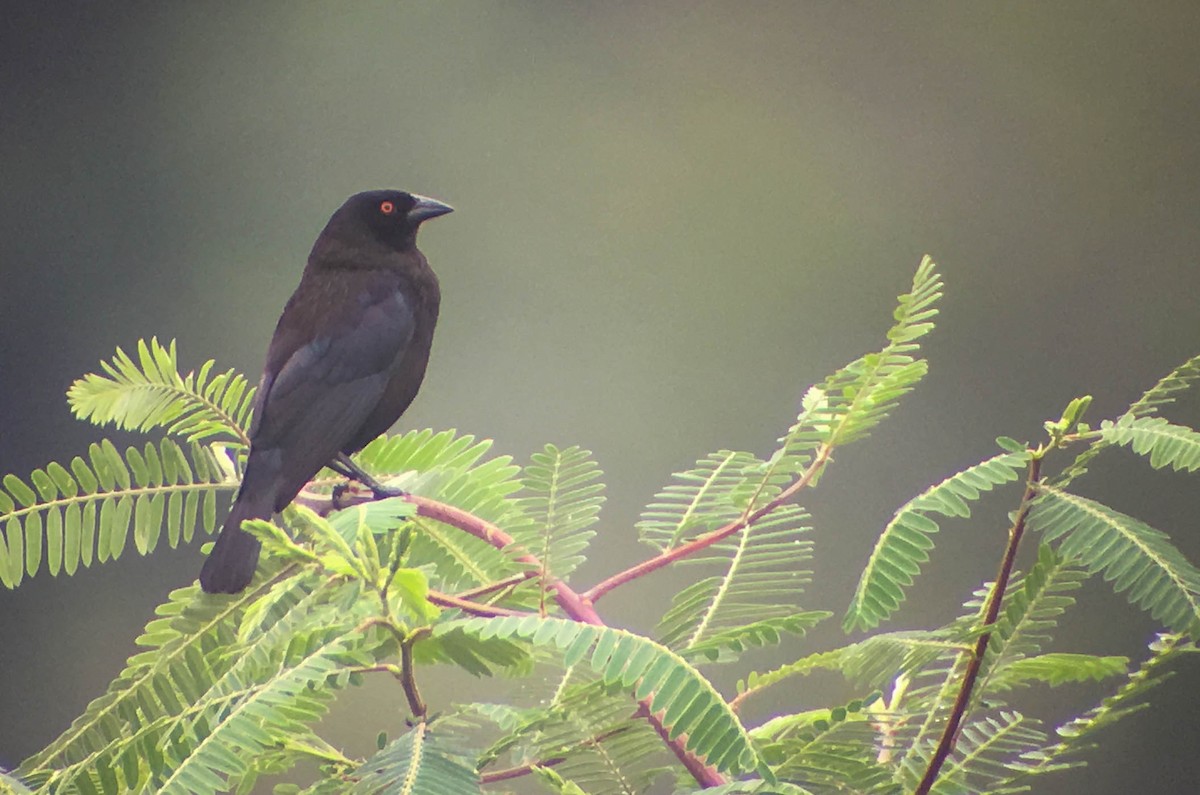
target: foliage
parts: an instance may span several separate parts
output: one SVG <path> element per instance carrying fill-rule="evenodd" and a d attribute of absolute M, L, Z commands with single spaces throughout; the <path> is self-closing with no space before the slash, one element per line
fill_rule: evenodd
<path fill-rule="evenodd" d="M 233 596 L 206 596 L 194 585 L 174 591 L 137 641 L 143 649 L 58 739 L 0 778 L 0 791 L 52 793 L 249 792 L 287 773 L 308 775 L 308 786 L 277 784 L 279 793 L 470 793 L 503 791 L 635 795 L 672 776 L 679 793 L 1003 793 L 1082 764 L 1105 728 L 1144 706 L 1151 688 L 1194 652 L 1200 631 L 1200 572 L 1159 529 L 1071 489 L 1095 458 L 1109 450 L 1128 450 L 1157 469 L 1200 470 L 1200 432 L 1157 415 L 1200 376 L 1200 356 L 1168 375 L 1121 415 L 1092 428 L 1080 421 L 1089 399 L 1073 400 L 1038 446 L 997 439 L 1002 451 L 941 479 L 897 510 L 873 544 L 842 625 L 864 634 L 832 648 L 810 649 L 802 637 L 833 612 L 804 604 L 814 553 L 810 515 L 793 500 L 824 477 L 837 449 L 866 438 L 927 373 L 918 343 L 932 329 L 943 282 L 927 258 L 898 305 L 884 343 L 805 392 L 799 414 L 767 455 L 725 449 L 703 456 L 657 491 L 636 525 L 651 557 L 581 593 L 572 586 L 605 502 L 599 464 L 581 447 L 546 445 L 524 467 L 491 453 L 491 442 L 453 431 L 420 431 L 378 438 L 357 456 L 365 471 L 413 495 L 376 500 L 323 471 L 279 519 L 245 524 L 265 545 L 259 572 L 247 591 Z M 214 532 L 220 497 L 237 487 L 237 464 L 248 443 L 254 391 L 243 376 L 210 363 L 181 374 L 175 347 L 150 339 L 72 384 L 68 399 L 79 418 L 157 436 L 123 452 L 104 439 L 73 459 L 0 480 L 0 582 L 10 589 L 43 572 L 59 577 L 119 557 L 130 545 L 143 555 Z M 971 522 L 1003 530 L 1002 521 L 975 506 L 988 491 L 1011 495 L 1009 544 L 999 577 L 967 596 L 957 618 L 938 628 L 883 631 L 924 569 L 936 561 L 938 534 Z M 1078 653 L 1051 645 L 1082 584 L 1098 574 L 1162 630 L 1144 660 Z M 393 681 L 407 710 L 384 721 L 377 749 L 343 752 L 321 736 L 320 719 L 343 690 L 380 674 Z M 606 625 L 595 605 L 607 592 L 672 565 L 691 577 L 668 605 L 656 605 L 657 628 L 645 634 Z M 424 705 L 418 682 L 431 665 L 508 680 L 489 703 Z M 1072 687 L 1084 682 L 1111 693 L 1052 732 L 1033 713 L 1030 687 Z M 842 676 L 849 699 L 804 705 L 779 684 L 822 673 Z M 771 646 L 786 651 L 788 662 L 766 671 L 749 670 L 746 655 Z M 776 697 L 769 720 L 745 720 L 742 706 L 769 691 Z M 1034 538 L 1038 554 L 1027 572 L 1012 570 L 1021 538 Z M 708 668 L 742 676 L 726 693 Z M 1056 477 L 1040 476 L 1043 460 L 1060 462 Z"/>

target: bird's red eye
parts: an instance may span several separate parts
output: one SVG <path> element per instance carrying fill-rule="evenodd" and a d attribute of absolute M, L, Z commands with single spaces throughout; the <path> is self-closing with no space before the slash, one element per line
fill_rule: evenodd
<path fill-rule="evenodd" d="M 380 212 L 386 215 L 390 215 L 394 213 L 395 207 L 394 203 L 390 201 L 385 201 L 380 204 Z"/>

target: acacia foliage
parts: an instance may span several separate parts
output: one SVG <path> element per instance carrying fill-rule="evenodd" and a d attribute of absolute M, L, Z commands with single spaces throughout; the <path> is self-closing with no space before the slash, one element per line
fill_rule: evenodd
<path fill-rule="evenodd" d="M 805 634 L 833 611 L 805 603 L 815 555 L 811 518 L 796 501 L 824 476 L 837 448 L 863 440 L 922 379 L 928 368 L 918 346 L 932 329 L 943 282 L 928 258 L 897 305 L 885 342 L 809 389 L 774 450 L 709 452 L 658 490 L 635 528 L 652 557 L 581 595 L 570 584 L 586 556 L 605 501 L 599 464 L 581 447 L 547 445 L 522 466 L 470 434 L 421 431 L 379 438 L 357 457 L 366 471 L 418 496 L 342 504 L 329 496 L 340 479 L 323 471 L 279 521 L 246 524 L 265 544 L 259 575 L 242 595 L 211 596 L 192 585 L 174 591 L 138 640 L 143 649 L 61 737 L 0 778 L 0 790 L 70 793 L 249 791 L 306 761 L 309 783 L 277 786 L 279 792 L 456 794 L 481 792 L 644 793 L 665 775 L 679 792 L 750 793 L 911 793 L 927 770 L 954 705 L 966 693 L 961 727 L 938 776 L 934 792 L 1009 793 L 1082 763 L 1100 730 L 1137 709 L 1178 658 L 1195 653 L 1200 626 L 1200 573 L 1162 530 L 1070 490 L 1096 455 L 1123 447 L 1158 467 L 1188 473 L 1200 468 L 1200 433 L 1157 415 L 1200 376 L 1200 356 L 1170 373 L 1120 416 L 1092 428 L 1080 422 L 1084 401 L 1074 402 L 1038 445 L 998 438 L 999 451 L 937 482 L 901 507 L 876 537 L 843 620 L 845 631 L 865 633 L 832 648 L 811 649 Z M 30 576 L 66 576 L 134 550 L 143 556 L 214 532 L 219 498 L 235 489 L 254 397 L 246 378 L 208 363 L 182 374 L 175 346 L 151 339 L 74 383 L 68 397 L 77 416 L 155 437 L 123 451 L 102 439 L 78 457 L 0 480 L 0 583 L 14 589 Z M 975 509 L 985 492 L 1011 493 L 1013 510 L 1023 504 L 1038 550 L 1030 570 L 1014 573 L 1002 595 L 988 582 L 966 598 L 957 618 L 942 627 L 900 631 L 885 628 L 924 569 L 938 564 L 937 536 L 973 524 L 1003 532 L 1004 519 Z M 1049 649 L 1083 582 L 1098 574 L 1161 629 L 1143 660 Z M 342 692 L 378 675 L 396 677 L 407 711 L 380 716 L 378 748 L 345 752 L 324 737 L 318 721 Z M 608 628 L 588 600 L 670 565 L 691 576 L 651 629 Z M 1111 694 L 1053 731 L 1021 707 L 1029 687 L 1102 681 Z M 491 701 L 423 706 L 417 684 L 433 664 L 505 680 Z M 779 686 L 818 671 L 838 672 L 851 696 L 816 705 Z M 785 649 L 789 663 L 754 672 L 747 657 L 765 646 Z M 757 724 L 743 718 L 742 704 L 770 692 L 773 717 Z M 990 639 L 971 692 L 963 689 L 971 648 L 983 634 Z M 1063 457 L 1058 476 L 1027 483 L 1033 460 Z M 991 596 L 1003 599 L 994 624 L 981 625 Z"/>

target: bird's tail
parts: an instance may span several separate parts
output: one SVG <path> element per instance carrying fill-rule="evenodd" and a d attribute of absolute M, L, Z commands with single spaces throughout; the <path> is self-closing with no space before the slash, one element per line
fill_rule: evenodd
<path fill-rule="evenodd" d="M 268 491 L 264 495 L 260 489 L 247 489 L 244 484 L 202 569 L 199 578 L 202 589 L 208 593 L 238 593 L 246 587 L 255 573 L 260 551 L 260 542 L 253 536 L 241 529 L 243 521 L 254 519 L 269 519 L 273 512 L 274 495 Z"/>

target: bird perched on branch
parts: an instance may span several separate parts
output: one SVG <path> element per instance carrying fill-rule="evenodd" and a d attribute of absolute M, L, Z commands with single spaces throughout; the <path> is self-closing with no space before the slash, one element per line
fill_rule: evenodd
<path fill-rule="evenodd" d="M 316 241 L 297 289 L 286 304 L 271 341 L 256 398 L 244 477 L 235 501 L 200 575 L 201 588 L 208 593 L 237 593 L 246 587 L 255 572 L 260 548 L 258 540 L 240 528 L 246 519 L 267 519 L 284 508 L 322 467 L 328 466 L 377 490 L 382 489 L 348 457 L 389 428 L 413 401 L 423 380 L 440 303 L 439 282 L 414 242 L 421 222 L 452 212 L 452 208 L 436 200 L 399 191 L 371 191 L 352 196 L 335 212 Z"/>

